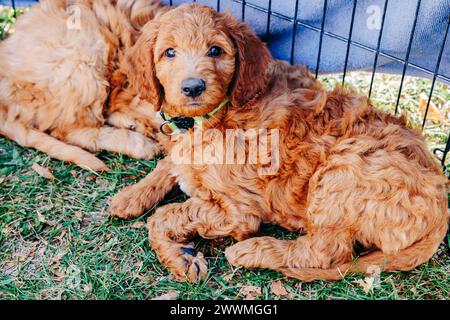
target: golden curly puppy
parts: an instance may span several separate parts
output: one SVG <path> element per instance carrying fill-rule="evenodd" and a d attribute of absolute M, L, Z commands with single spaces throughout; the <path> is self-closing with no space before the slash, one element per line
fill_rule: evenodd
<path fill-rule="evenodd" d="M 154 0 L 43 0 L 18 19 L 14 34 L 0 44 L 0 133 L 26 147 L 32 147 L 44 152 L 57 159 L 68 161 L 92 170 L 107 170 L 106 165 L 85 149 L 93 152 L 104 150 L 121 153 L 137 158 L 150 159 L 160 150 L 159 145 L 142 134 L 145 129 L 137 130 L 136 119 L 149 117 L 146 108 L 129 105 L 123 106 L 118 102 L 108 100 L 116 81 L 113 75 L 123 61 L 123 52 L 133 46 L 139 36 L 143 25 L 167 9 Z"/>
<path fill-rule="evenodd" d="M 350 272 L 365 272 L 376 265 L 384 270 L 409 270 L 427 261 L 435 253 L 448 228 L 446 181 L 437 162 L 428 151 L 421 135 L 407 128 L 405 120 L 374 109 L 367 98 L 351 91 L 338 88 L 328 93 L 304 67 L 273 60 L 267 48 L 247 26 L 230 16 L 199 5 L 185 5 L 169 11 L 146 25 L 142 36 L 126 60 L 132 73 L 128 90 L 139 92 L 162 113 L 162 117 L 150 120 L 161 124 L 161 131 L 172 137 L 158 136 L 169 154 L 151 174 L 138 184 L 127 188 L 113 199 L 111 209 L 112 215 L 124 218 L 137 217 L 157 203 L 177 184 L 191 197 L 186 202 L 161 206 L 148 221 L 150 243 L 161 261 L 180 280 L 198 281 L 207 274 L 207 262 L 201 253 L 197 253 L 189 240 L 198 235 L 208 239 L 230 236 L 241 242 L 227 249 L 226 255 L 231 265 L 252 268 L 269 268 L 308 282 L 318 278 L 336 280 Z M 286 241 L 268 237 L 253 237 L 262 223 L 277 224 L 302 234 L 297 240 Z M 354 262 L 354 245 L 356 241 L 371 251 Z M 268 151 L 256 155 L 250 132 L 260 133 L 256 149 Z M 236 150 L 237 154 L 225 155 L 229 150 Z M 243 151 L 246 160 L 238 159 Z M 229 132 L 232 138 L 222 139 Z"/>

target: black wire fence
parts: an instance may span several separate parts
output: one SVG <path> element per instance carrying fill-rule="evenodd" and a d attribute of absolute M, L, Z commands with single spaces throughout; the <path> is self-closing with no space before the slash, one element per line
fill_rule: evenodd
<path fill-rule="evenodd" d="M 349 0 L 352 5 L 348 17 L 350 24 L 347 36 L 325 29 L 330 3 L 334 0 L 325 0 L 317 1 L 323 5 L 320 23 L 310 23 L 298 17 L 301 12 L 304 4 L 300 7 L 301 0 L 283 0 L 283 2 L 292 2 L 293 14 L 280 13 L 274 6 L 275 0 L 248 0 L 201 0 L 197 1 L 169 0 L 164 2 L 171 5 L 176 5 L 187 2 L 197 2 L 209 5 L 219 11 L 223 11 L 232 7 L 232 14 L 247 22 L 247 12 L 257 13 L 264 24 L 258 33 L 269 45 L 276 39 L 277 35 L 272 33 L 274 24 L 283 24 L 291 27 L 287 53 L 284 58 L 292 63 L 301 62 L 302 49 L 297 45 L 298 37 L 298 29 L 301 28 L 317 34 L 317 41 L 314 45 L 317 54 L 315 66 L 308 66 L 315 72 L 316 78 L 322 73 L 321 62 L 325 39 L 332 39 L 344 44 L 345 58 L 342 74 L 342 84 L 345 85 L 349 70 L 350 53 L 352 49 L 357 48 L 361 54 L 372 54 L 373 60 L 370 70 L 364 70 L 371 73 L 367 95 L 371 97 L 377 84 L 376 79 L 380 59 L 389 60 L 399 64 L 398 72 L 401 76 L 394 112 L 398 114 L 406 78 L 412 69 L 430 80 L 431 83 L 421 124 L 422 130 L 426 126 L 430 113 L 430 109 L 437 82 L 450 83 L 449 74 L 441 73 L 441 65 L 447 45 L 450 45 L 449 33 L 450 23 L 450 9 L 448 12 L 443 33 L 436 38 L 442 42 L 438 43 L 437 57 L 435 65 L 425 67 L 411 59 L 411 53 L 418 23 L 421 7 L 426 0 L 419 0 L 409 2 L 415 7 L 415 14 L 412 24 L 405 56 L 401 58 L 382 49 L 382 40 L 384 35 L 386 19 L 390 2 L 395 0 L 381 0 L 381 21 L 377 38 L 374 46 L 366 44 L 354 38 L 354 29 L 357 12 L 358 0 Z M 450 133 L 449 131 L 443 147 L 434 149 L 434 153 L 450 176 L 450 165 L 447 160 L 450 152 Z M 18 6 L 28 6 L 39 0 L 20 1 L 16 0 L 0 0 L 0 4 L 9 5 L 14 8 L 14 13 Z M 448 101 L 443 102 L 449 106 Z"/>

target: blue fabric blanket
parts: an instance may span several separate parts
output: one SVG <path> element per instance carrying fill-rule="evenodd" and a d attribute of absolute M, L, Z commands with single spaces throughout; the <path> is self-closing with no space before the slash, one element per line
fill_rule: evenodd
<path fill-rule="evenodd" d="M 296 0 L 272 0 L 272 12 L 269 29 L 267 28 L 268 16 L 264 9 L 268 10 L 269 0 L 246 0 L 247 6 L 243 12 L 241 1 L 231 0 L 198 0 L 196 1 L 216 8 L 220 1 L 220 11 L 228 10 L 240 19 L 244 15 L 245 19 L 268 44 L 274 56 L 279 59 L 290 60 L 293 44 L 294 48 L 293 62 L 306 64 L 314 71 L 317 66 L 321 28 L 323 19 L 324 0 L 299 0 L 298 11 L 295 12 Z M 351 35 L 351 39 L 362 46 L 375 50 L 377 47 L 385 4 L 385 0 L 357 0 L 354 18 L 354 28 L 350 31 L 353 9 L 353 1 L 345 0 L 328 0 L 324 25 L 324 34 L 319 67 L 320 73 L 341 72 L 344 68 L 348 45 L 346 40 Z M 434 72 L 438 63 L 438 59 L 450 17 L 450 0 L 421 0 L 418 12 L 418 17 L 408 62 L 417 66 Z M 377 72 L 402 73 L 404 65 L 391 57 L 402 60 L 406 58 L 419 0 L 388 0 L 383 33 L 380 46 L 380 51 L 392 57 L 380 55 L 378 59 Z M 348 70 L 372 70 L 375 57 L 373 52 L 351 44 L 348 59 Z M 445 82 L 450 82 L 450 34 L 444 48 L 439 70 L 439 74 L 447 78 Z M 407 70 L 407 74 L 425 77 L 433 76 L 410 65 Z M 296 16 L 300 22 L 295 29 L 295 40 L 293 43 L 294 25 L 293 20 Z M 28 5 L 34 1 L 16 1 L 17 6 Z M 193 1 L 173 0 L 174 5 Z M 9 4 L 10 0 L 0 0 L 0 4 Z M 335 39 L 331 34 L 342 38 Z M 167 5 L 170 0 L 163 0 Z"/>

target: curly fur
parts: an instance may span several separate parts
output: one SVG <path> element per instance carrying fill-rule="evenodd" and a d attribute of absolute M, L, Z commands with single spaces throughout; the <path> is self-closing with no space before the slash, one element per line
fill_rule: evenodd
<path fill-rule="evenodd" d="M 428 151 L 421 134 L 408 128 L 405 120 L 377 110 L 366 97 L 342 88 L 327 92 L 304 66 L 292 66 L 272 59 L 268 50 L 249 27 L 226 14 L 221 14 L 200 5 L 186 5 L 165 13 L 145 27 L 159 32 L 148 32 L 127 62 L 132 73 L 128 91 L 139 90 L 145 99 L 175 116 L 195 116 L 210 111 L 226 96 L 231 96 L 232 103 L 205 125 L 225 133 L 226 129 L 278 129 L 280 133 L 280 169 L 276 174 L 264 176 L 258 174 L 258 165 L 246 164 L 176 164 L 170 160 L 174 150 L 194 148 L 187 138 L 194 132 L 172 138 L 157 136 L 169 154 L 146 179 L 115 197 L 111 207 L 112 214 L 123 218 L 136 217 L 157 203 L 177 182 L 190 197 L 185 203 L 162 206 L 148 221 L 150 243 L 160 259 L 178 279 L 196 281 L 206 275 L 207 265 L 202 254 L 195 252 L 189 242 L 191 238 L 198 235 L 208 239 L 231 236 L 240 242 L 225 251 L 231 265 L 253 268 L 269 268 L 306 281 L 317 279 L 337 280 L 351 272 L 366 272 L 369 267 L 378 266 L 385 270 L 410 270 L 430 259 L 447 232 L 448 224 L 446 182 L 439 165 Z M 206 77 L 207 91 L 196 108 L 187 105 L 189 101 L 180 91 L 180 82 L 191 74 Z M 301 233 L 298 239 L 290 241 L 279 240 L 271 237 L 253 237 L 262 223 L 278 224 L 289 230 Z M 216 42 L 223 46 L 224 55 L 216 59 L 205 57 L 208 47 Z M 355 260 L 353 246 L 357 241 L 371 252 Z M 211 149 L 221 148 L 221 143 L 206 135 L 202 143 Z M 172 59 L 164 58 L 163 51 L 170 47 L 176 48 L 177 56 Z"/>
<path fill-rule="evenodd" d="M 137 217 L 160 201 L 177 183 L 191 197 L 187 202 L 160 207 L 148 222 L 150 241 L 159 258 L 177 278 L 197 281 L 207 273 L 207 264 L 202 254 L 195 252 L 188 240 L 197 235 L 207 238 L 231 236 L 240 242 L 225 251 L 230 264 L 253 268 L 270 268 L 305 281 L 319 279 L 337 280 L 352 272 L 365 272 L 377 265 L 386 270 L 410 270 L 427 261 L 436 251 L 448 228 L 447 203 L 444 178 L 437 163 L 427 149 L 420 133 L 408 129 L 404 120 L 374 109 L 368 99 L 350 90 L 338 88 L 328 93 L 303 66 L 292 66 L 272 59 L 266 47 L 248 27 L 230 16 L 199 5 L 190 5 L 171 10 L 153 0 L 115 1 L 66 0 L 48 1 L 43 0 L 18 20 L 15 34 L 0 44 L 0 133 L 23 145 L 41 150 L 56 158 L 93 170 L 107 170 L 106 165 L 90 153 L 102 149 L 147 159 L 164 149 L 168 155 L 149 176 L 135 186 L 129 187 L 113 199 L 111 213 L 124 218 Z M 230 106 L 207 121 L 206 127 L 221 130 L 280 129 L 280 169 L 275 175 L 261 176 L 258 165 L 182 165 L 171 162 L 171 155 L 181 149 L 192 149 L 194 145 L 184 136 L 169 139 L 158 132 L 161 120 L 155 113 L 161 109 L 175 116 L 197 116 L 210 112 L 227 97 L 231 98 Z M 277 224 L 302 234 L 297 240 L 283 241 L 268 237 L 254 237 L 262 223 Z M 190 106 L 191 100 L 180 93 L 180 82 L 190 76 L 205 78 L 208 90 Z M 74 5 L 79 9 L 80 29 L 66 27 Z M 212 44 L 221 46 L 225 52 L 218 60 L 207 57 L 206 53 Z M 370 251 L 355 261 L 353 246 L 357 241 Z M 211 136 L 205 136 L 204 148 L 219 149 L 222 145 Z M 168 47 L 175 47 L 180 55 L 170 62 L 163 54 Z"/>

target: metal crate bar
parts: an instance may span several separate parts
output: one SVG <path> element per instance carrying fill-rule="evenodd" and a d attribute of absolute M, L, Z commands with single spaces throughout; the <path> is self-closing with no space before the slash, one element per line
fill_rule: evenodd
<path fill-rule="evenodd" d="M 320 62 L 322 51 L 323 40 L 325 23 L 327 10 L 327 1 L 329 0 L 324 0 L 323 13 L 320 31 L 320 35 L 319 44 L 318 54 L 316 66 L 315 77 L 318 78 L 320 66 Z"/>
<path fill-rule="evenodd" d="M 382 37 L 385 23 L 388 4 L 390 0 L 385 0 L 383 11 L 383 14 L 380 29 L 379 36 L 378 36 L 376 52 L 373 66 L 373 70 L 368 94 L 369 98 L 371 97 L 375 78 L 376 71 L 378 63 L 379 54 L 381 46 Z"/>
<path fill-rule="evenodd" d="M 400 84 L 400 88 L 398 94 L 397 102 L 396 103 L 395 114 L 397 114 L 403 88 L 404 80 L 405 78 L 408 65 L 412 46 L 415 35 L 415 32 L 416 28 L 421 4 L 421 0 L 418 0 L 415 15 L 415 17 L 410 37 L 409 44 L 408 46 L 402 74 L 402 76 Z"/>
<path fill-rule="evenodd" d="M 351 46 L 351 40 L 353 35 L 353 31 L 355 16 L 357 4 L 357 0 L 353 0 L 353 4 L 352 15 L 350 24 L 350 28 L 349 35 L 347 41 L 347 47 L 345 60 L 344 67 L 342 83 L 343 87 L 345 84 L 345 80 L 347 72 L 348 62 Z"/>
<path fill-rule="evenodd" d="M 447 169 L 446 162 L 446 160 L 450 152 L 450 133 L 447 139 L 447 143 L 444 149 L 442 149 L 438 148 L 434 150 L 434 153 L 441 163 L 445 174 L 447 172 L 450 179 L 450 169 Z M 441 154 L 442 155 L 441 157 L 437 154 Z"/>
<path fill-rule="evenodd" d="M 423 122 L 422 125 L 422 130 L 425 126 L 431 101 L 433 95 L 436 82 L 437 75 L 439 71 L 445 46 L 446 45 L 449 31 L 450 23 L 450 15 L 447 24 L 446 31 L 444 37 L 442 45 L 440 50 L 436 67 L 433 78 L 430 92 L 427 104 Z"/>
<path fill-rule="evenodd" d="M 290 59 L 290 63 L 294 65 L 295 53 L 296 34 L 297 32 L 297 24 L 295 23 L 293 24 L 292 35 L 291 52 Z M 299 0 L 296 0 L 294 18 L 294 22 L 297 21 L 298 15 L 299 4 Z"/>
<path fill-rule="evenodd" d="M 272 0 L 269 0 L 268 5 L 267 23 L 266 28 L 266 38 L 268 39 L 270 36 L 270 28 L 272 12 Z"/>
<path fill-rule="evenodd" d="M 287 22 L 294 23 L 296 22 L 298 25 L 310 30 L 315 31 L 320 33 L 321 29 L 309 24 L 300 21 L 296 21 L 294 19 L 279 13 L 272 11 L 271 14 L 276 17 L 284 20 Z M 375 54 L 377 53 L 377 50 L 363 44 L 350 39 L 350 44 L 359 48 Z M 405 64 L 405 61 L 386 52 L 378 51 L 379 56 L 390 59 L 401 64 Z M 408 61 L 408 66 L 425 73 L 431 76 L 434 75 L 434 71 L 428 69 L 417 65 Z M 323 31 L 324 35 L 343 42 L 347 43 L 349 40 L 344 37 L 328 31 Z M 245 3 L 248 7 L 261 12 L 268 14 L 269 12 L 266 8 L 250 3 Z M 443 81 L 450 82 L 450 78 L 444 75 L 438 74 L 436 78 Z M 236 3 L 242 4 L 242 0 L 230 0 Z"/>

